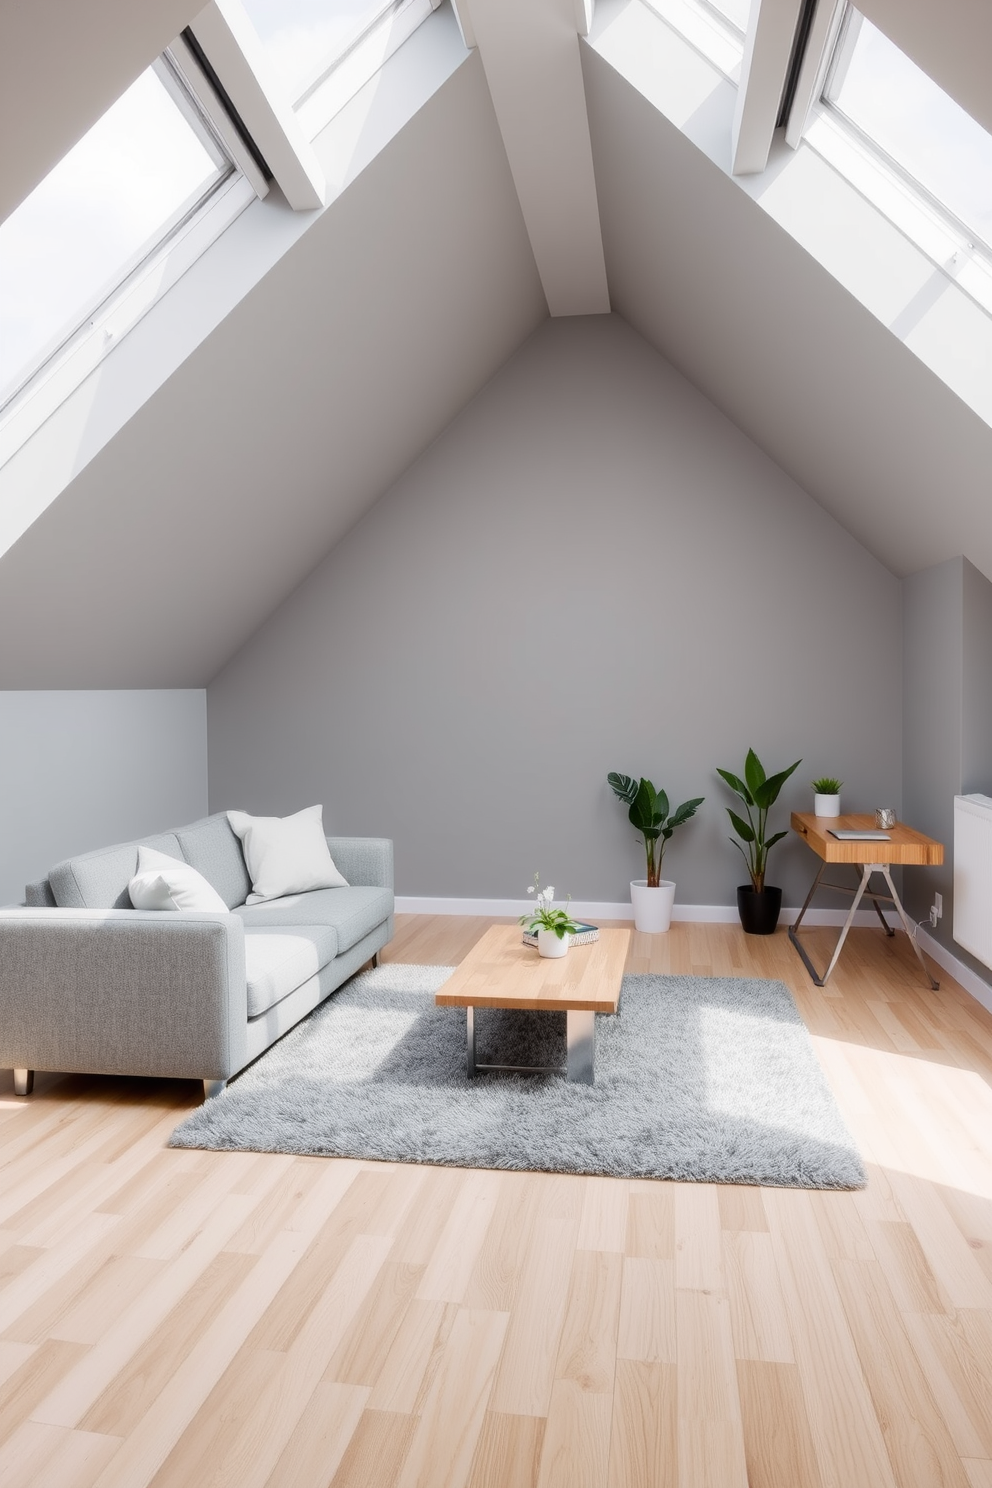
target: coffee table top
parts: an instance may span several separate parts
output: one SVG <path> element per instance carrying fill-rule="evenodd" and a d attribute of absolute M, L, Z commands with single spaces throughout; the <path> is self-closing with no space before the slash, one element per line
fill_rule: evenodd
<path fill-rule="evenodd" d="M 620 988 L 631 932 L 626 929 L 601 929 L 597 942 L 571 947 L 563 958 L 542 958 L 535 947 L 523 945 L 520 925 L 491 925 L 435 996 L 436 1006 L 592 1011 L 615 1014 L 619 1003 Z"/>

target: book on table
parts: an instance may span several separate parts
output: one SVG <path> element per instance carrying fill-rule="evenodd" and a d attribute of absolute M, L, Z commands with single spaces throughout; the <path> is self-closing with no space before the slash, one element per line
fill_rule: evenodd
<path fill-rule="evenodd" d="M 576 922 L 580 928 L 570 935 L 570 945 L 575 946 L 591 943 L 599 939 L 599 927 L 583 922 Z M 524 930 L 523 935 L 524 944 L 536 947 L 538 943 L 536 932 Z"/>

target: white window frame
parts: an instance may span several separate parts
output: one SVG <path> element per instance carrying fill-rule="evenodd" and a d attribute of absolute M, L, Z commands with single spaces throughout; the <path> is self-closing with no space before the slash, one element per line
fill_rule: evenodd
<path fill-rule="evenodd" d="M 992 248 L 981 240 L 940 201 L 827 97 L 840 69 L 848 65 L 862 15 L 850 0 L 821 0 L 786 130 L 786 142 L 795 148 L 801 140 L 841 174 L 943 272 L 988 313 L 992 314 Z"/>
<path fill-rule="evenodd" d="M 161 238 L 141 253 L 140 261 L 130 263 L 98 304 L 62 339 L 8 397 L 0 411 L 0 465 L 4 464 L 99 365 L 120 341 L 256 197 L 255 189 L 238 167 L 224 141 L 197 99 L 187 94 L 184 104 L 210 136 L 211 146 L 228 164 L 227 170 Z M 185 83 L 168 52 L 154 65 L 175 99 Z"/>
<path fill-rule="evenodd" d="M 658 16 L 725 77 L 736 85 L 739 81 L 744 51 L 744 37 L 725 16 L 704 0 L 642 0 L 649 10 Z"/>
<path fill-rule="evenodd" d="M 313 140 L 397 50 L 441 4 L 444 0 L 394 0 L 341 55 L 329 61 L 323 72 L 293 103 L 294 112 L 307 139 Z"/>

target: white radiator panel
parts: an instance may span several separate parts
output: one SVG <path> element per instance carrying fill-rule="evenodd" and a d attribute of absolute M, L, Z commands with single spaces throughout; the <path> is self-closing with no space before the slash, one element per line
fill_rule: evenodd
<path fill-rule="evenodd" d="M 955 796 L 954 809 L 954 860 L 953 937 L 956 942 L 988 966 L 992 966 L 992 798 L 983 795 Z"/>

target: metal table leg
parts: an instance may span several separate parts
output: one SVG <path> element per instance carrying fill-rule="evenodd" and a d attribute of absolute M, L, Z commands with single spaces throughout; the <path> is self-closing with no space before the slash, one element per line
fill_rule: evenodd
<path fill-rule="evenodd" d="M 466 1065 L 467 1075 L 470 1079 L 476 1075 L 476 1046 L 474 1006 L 466 1006 Z"/>
<path fill-rule="evenodd" d="M 594 1083 L 595 1035 L 595 1011 L 567 1010 L 567 1077 L 569 1081 L 590 1084 Z"/>
<path fill-rule="evenodd" d="M 851 908 L 840 934 L 828 967 L 821 979 L 796 933 L 814 892 L 818 886 L 826 865 L 825 862 L 817 875 L 810 892 L 794 925 L 789 927 L 789 938 L 798 951 L 816 986 L 824 986 L 829 978 L 835 966 L 872 873 L 877 865 L 865 864 L 863 867 L 861 881 L 854 895 Z"/>
<path fill-rule="evenodd" d="M 885 920 L 878 900 L 882 899 L 894 907 L 932 989 L 938 991 L 939 985 L 927 967 L 910 922 L 899 899 L 887 864 L 850 865 L 861 869 L 861 880 L 856 890 L 836 884 L 826 885 L 838 891 L 853 894 L 852 905 L 837 942 L 828 967 L 821 978 L 798 937 L 798 929 L 815 892 L 820 885 L 827 863 L 822 863 L 794 925 L 789 927 L 789 938 L 799 953 L 814 983 L 821 987 L 826 984 L 837 962 L 861 900 L 866 891 L 887 934 L 892 937 L 894 930 Z M 882 875 L 889 891 L 888 895 L 874 895 L 868 886 L 871 875 L 876 872 Z"/>
<path fill-rule="evenodd" d="M 909 938 L 922 968 L 933 990 L 939 990 L 939 982 L 934 979 L 927 966 L 910 922 L 899 899 L 887 866 L 882 864 L 879 870 L 885 879 L 894 905 L 899 915 L 906 933 Z"/>

